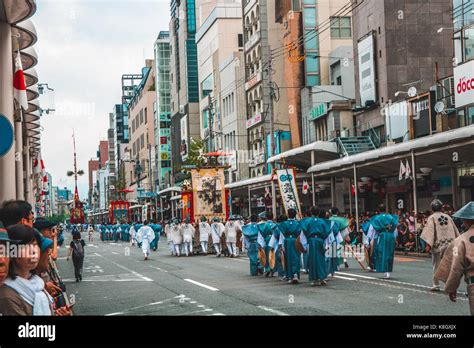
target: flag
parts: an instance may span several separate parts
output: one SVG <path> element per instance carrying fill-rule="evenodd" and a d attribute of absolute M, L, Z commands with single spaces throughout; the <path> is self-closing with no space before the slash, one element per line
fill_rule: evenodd
<path fill-rule="evenodd" d="M 306 195 L 307 193 L 308 195 L 309 190 L 309 186 L 307 181 L 305 180 L 303 180 L 303 182 L 302 193 Z"/>
<path fill-rule="evenodd" d="M 44 171 L 45 168 L 44 163 L 41 157 L 41 153 L 38 153 L 37 159 L 36 157 L 33 167 L 33 170 L 34 174 L 38 174 Z"/>
<path fill-rule="evenodd" d="M 14 97 L 17 101 L 20 106 L 24 109 L 28 109 L 28 102 L 26 90 L 26 84 L 23 70 L 21 60 L 20 53 L 18 50 L 15 60 L 15 71 L 13 81 L 14 93 Z"/>
<path fill-rule="evenodd" d="M 399 181 L 400 179 L 401 181 L 406 173 L 406 168 L 404 164 L 403 165 L 403 161 L 400 162 Z"/>
<path fill-rule="evenodd" d="M 410 166 L 408 160 L 406 160 L 406 168 L 405 179 L 407 179 L 411 178 L 411 174 L 412 174 Z"/>

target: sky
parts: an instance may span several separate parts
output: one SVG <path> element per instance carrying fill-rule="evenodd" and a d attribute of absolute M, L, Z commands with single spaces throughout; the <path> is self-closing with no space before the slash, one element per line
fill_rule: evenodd
<path fill-rule="evenodd" d="M 39 83 L 46 83 L 55 90 L 39 97 L 42 109 L 55 108 L 55 112 L 41 117 L 42 135 L 41 140 L 42 156 L 46 169 L 52 176 L 53 185 L 74 190 L 74 180 L 66 175 L 67 171 L 73 169 L 73 148 L 72 135 L 74 130 L 76 140 L 77 160 L 78 169 L 82 169 L 86 174 L 79 178 L 78 186 L 81 199 L 86 199 L 88 190 L 88 160 L 96 157 L 99 141 L 107 139 L 107 130 L 109 126 L 109 116 L 115 104 L 121 103 L 121 74 L 140 73 L 146 59 L 153 58 L 153 44 L 160 30 L 169 30 L 169 0 L 37 0 L 37 12 L 32 18 L 37 30 L 38 43 L 34 46 L 38 53 L 38 65 L 35 67 L 39 76 Z"/>

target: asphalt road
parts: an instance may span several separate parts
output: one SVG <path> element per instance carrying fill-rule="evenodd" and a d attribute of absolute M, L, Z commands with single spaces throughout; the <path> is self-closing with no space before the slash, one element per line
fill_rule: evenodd
<path fill-rule="evenodd" d="M 67 287 L 68 294 L 74 296 L 76 304 L 74 308 L 76 315 L 292 315 L 469 315 L 467 296 L 459 295 L 457 303 L 452 303 L 444 293 L 430 292 L 432 270 L 430 258 L 399 257 L 397 255 L 391 280 L 382 280 L 382 274 L 368 273 L 362 270 L 355 260 L 349 260 L 350 267 L 341 271 L 325 286 L 311 287 L 303 273 L 299 285 L 284 284 L 278 278 L 250 277 L 247 257 L 231 258 L 209 256 L 174 257 L 169 254 L 165 236 L 160 239 L 158 251 L 152 253 L 150 259 L 144 262 L 141 250 L 122 242 L 114 243 L 100 241 L 98 232 L 94 236 L 94 242 L 88 243 L 86 233 L 82 233 L 86 241 L 83 282 L 75 283 L 72 261 L 66 262 L 67 246 L 70 242 L 70 233 L 66 233 L 66 240 L 59 252 L 58 267 Z"/>

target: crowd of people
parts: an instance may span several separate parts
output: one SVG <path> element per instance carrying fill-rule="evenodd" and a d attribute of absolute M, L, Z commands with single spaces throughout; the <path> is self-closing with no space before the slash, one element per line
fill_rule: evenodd
<path fill-rule="evenodd" d="M 73 314 L 72 308 L 74 304 L 69 302 L 65 286 L 59 274 L 56 264 L 58 245 L 58 229 L 56 225 L 43 218 L 35 218 L 32 206 L 24 201 L 6 201 L 0 209 L 0 315 L 30 316 L 34 315 L 57 316 L 69 316 Z"/>

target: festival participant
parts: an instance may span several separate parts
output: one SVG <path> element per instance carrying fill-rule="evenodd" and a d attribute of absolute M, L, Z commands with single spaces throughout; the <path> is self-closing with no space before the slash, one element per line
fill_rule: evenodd
<path fill-rule="evenodd" d="M 250 270 L 250 276 L 256 276 L 263 273 L 262 267 L 259 260 L 258 253 L 259 246 L 258 243 L 259 228 L 257 222 L 258 219 L 256 215 L 252 215 L 250 218 L 250 222 L 242 227 L 242 230 L 249 260 Z"/>
<path fill-rule="evenodd" d="M 384 273 L 384 279 L 390 279 L 393 268 L 395 245 L 397 234 L 398 216 L 384 213 L 380 213 L 370 218 L 365 227 L 367 232 L 366 233 L 368 242 L 374 241 L 373 248 L 373 252 L 375 272 Z M 385 211 L 385 207 L 381 206 L 380 211 Z"/>
<path fill-rule="evenodd" d="M 450 216 L 442 212 L 443 203 L 438 199 L 436 199 L 431 202 L 431 209 L 433 213 L 428 217 L 427 222 L 420 237 L 427 243 L 426 252 L 431 252 L 432 256 L 433 271 L 433 275 L 435 274 L 443 257 L 445 252 L 451 243 L 460 235 L 454 222 Z M 430 291 L 440 291 L 440 287 L 439 280 L 433 277 L 433 286 Z"/>
<path fill-rule="evenodd" d="M 337 266 L 338 269 L 340 265 L 344 264 L 345 268 L 349 268 L 347 261 L 347 259 L 343 257 L 342 252 L 344 245 L 350 243 L 350 236 L 349 238 L 350 231 L 349 226 L 350 222 L 349 219 L 340 216 L 340 210 L 336 207 L 330 208 L 330 216 L 329 220 L 337 222 L 339 227 L 339 233 L 341 234 L 336 237 L 338 257 Z"/>
<path fill-rule="evenodd" d="M 189 256 L 190 252 L 192 255 L 193 249 L 193 240 L 195 233 L 195 229 L 191 223 L 189 218 L 185 218 L 183 225 L 181 227 L 182 232 L 184 249 L 186 256 Z"/>
<path fill-rule="evenodd" d="M 130 225 L 129 234 L 129 240 L 130 246 L 134 246 L 136 241 L 136 232 L 137 232 L 133 223 Z"/>
<path fill-rule="evenodd" d="M 141 244 L 141 248 L 144 255 L 144 260 L 148 260 L 148 258 L 150 254 L 150 246 L 151 242 L 155 239 L 155 235 L 153 230 L 149 225 L 148 227 L 148 222 L 146 219 L 143 226 L 138 230 L 137 237 L 138 242 Z"/>
<path fill-rule="evenodd" d="M 302 252 L 301 254 L 303 269 L 302 267 L 302 272 L 306 274 L 310 273 L 309 272 L 309 253 L 307 252 Z M 310 222 L 312 217 L 310 209 L 305 211 L 305 217 L 299 221 L 301 225 L 303 230 L 304 230 L 304 225 Z"/>
<path fill-rule="evenodd" d="M 301 233 L 301 224 L 296 219 L 297 213 L 296 209 L 288 209 L 288 219 L 278 225 L 281 231 L 280 238 L 280 243 L 283 249 L 285 262 L 285 273 L 288 283 L 297 284 L 300 277 L 301 259 L 301 253 L 297 250 L 295 245 L 296 239 Z"/>
<path fill-rule="evenodd" d="M 286 279 L 284 269 L 282 262 L 281 254 L 282 250 L 279 243 L 281 236 L 281 231 L 279 227 L 280 223 L 287 220 L 286 216 L 281 215 L 277 219 L 276 223 L 276 227 L 273 229 L 273 233 L 271 237 L 269 242 L 270 250 L 270 260 L 273 256 L 275 258 L 274 265 L 271 275 L 273 276 L 274 273 L 278 273 L 281 281 L 286 281 L 289 279 Z"/>
<path fill-rule="evenodd" d="M 224 232 L 226 237 L 226 242 L 228 250 L 230 254 L 230 257 L 237 257 L 238 255 L 237 242 L 237 237 L 239 230 L 241 233 L 241 227 L 236 217 L 232 215 L 232 216 L 229 217 L 229 221 L 225 224 L 225 228 Z"/>
<path fill-rule="evenodd" d="M 154 235 L 155 237 L 150 246 L 153 251 L 156 251 L 158 247 L 158 244 L 160 237 L 162 229 L 161 225 L 159 224 L 153 223 L 149 226 L 153 229 Z"/>
<path fill-rule="evenodd" d="M 307 251 L 308 255 L 309 271 L 308 278 L 312 286 L 315 286 L 318 282 L 322 285 L 326 285 L 326 280 L 328 276 L 328 271 L 326 263 L 324 242 L 331 232 L 330 222 L 325 219 L 319 218 L 320 213 L 320 209 L 313 206 L 310 211 L 312 216 L 311 218 L 307 218 L 300 222 L 307 241 L 308 247 Z"/>
<path fill-rule="evenodd" d="M 265 274 L 265 277 L 273 276 L 274 273 L 270 267 L 270 252 L 271 250 L 270 241 L 273 235 L 273 230 L 278 227 L 273 221 L 273 214 L 270 212 L 261 212 L 258 216 L 261 221 L 258 223 L 259 231 L 260 235 L 262 239 L 260 244 L 262 244 L 265 252 L 266 258 L 266 263 L 263 270 Z"/>
<path fill-rule="evenodd" d="M 180 224 L 178 219 L 176 218 L 172 220 L 171 231 L 171 237 L 173 242 L 174 254 L 175 256 L 179 257 L 181 254 L 181 247 L 183 239 L 182 238 L 182 233 Z"/>
<path fill-rule="evenodd" d="M 89 242 L 93 242 L 93 237 L 94 229 L 92 225 L 89 225 L 88 230 L 88 235 L 89 239 L 88 237 Z"/>
<path fill-rule="evenodd" d="M 452 216 L 456 218 L 462 219 L 466 232 L 455 239 L 450 248 L 451 252 L 446 254 L 443 258 L 439 269 L 447 269 L 448 274 L 445 278 L 445 292 L 448 294 L 451 301 L 456 302 L 457 294 L 457 290 L 460 284 L 461 279 L 464 275 L 464 279 L 467 284 L 467 293 L 469 301 L 470 311 L 471 315 L 474 315 L 474 201 L 471 201 Z M 442 280 L 443 277 L 436 277 Z M 447 263 L 447 267 L 443 266 Z"/>
<path fill-rule="evenodd" d="M 113 237 L 114 242 L 118 242 L 119 239 L 122 233 L 122 229 L 119 222 L 117 220 L 116 226 L 115 224 L 114 239 Z"/>
<path fill-rule="evenodd" d="M 221 255 L 221 237 L 225 229 L 224 225 L 221 222 L 220 218 L 216 217 L 215 217 L 211 226 L 211 235 L 214 248 L 216 252 L 216 257 L 220 257 Z"/>
<path fill-rule="evenodd" d="M 327 280 L 333 279 L 337 270 L 338 272 L 339 262 L 339 256 L 338 254 L 343 240 L 340 232 L 341 228 L 339 222 L 335 220 L 330 220 L 326 218 L 327 214 L 325 210 L 321 208 L 319 211 L 319 218 L 327 220 L 330 224 L 330 228 L 331 232 L 325 241 L 326 257 L 326 261 L 328 277 Z"/>
<path fill-rule="evenodd" d="M 211 234 L 211 228 L 209 224 L 207 222 L 207 218 L 204 216 L 201 217 L 201 221 L 199 224 L 199 238 L 202 251 L 206 256 L 207 254 L 209 237 Z"/>
<path fill-rule="evenodd" d="M 171 233 L 172 229 L 172 222 L 170 221 L 168 221 L 165 226 L 165 233 L 167 240 L 168 247 L 170 251 L 170 253 L 173 257 L 175 255 L 174 246 Z"/>
<path fill-rule="evenodd" d="M 138 233 L 139 229 L 144 225 L 140 222 L 136 222 L 138 223 L 135 223 L 134 227 L 135 231 L 135 240 L 137 244 L 137 247 L 140 248 L 141 248 L 141 244 L 142 244 L 137 238 Z"/>

